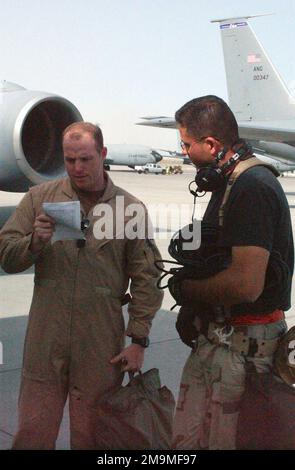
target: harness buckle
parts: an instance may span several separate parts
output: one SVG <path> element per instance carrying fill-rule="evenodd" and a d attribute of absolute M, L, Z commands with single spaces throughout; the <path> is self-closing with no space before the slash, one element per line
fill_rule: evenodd
<path fill-rule="evenodd" d="M 230 336 L 233 334 L 234 330 L 233 326 L 229 325 L 225 325 L 225 326 L 220 327 L 213 330 L 213 332 L 218 338 L 218 342 L 225 345 L 230 346 L 231 344 Z"/>

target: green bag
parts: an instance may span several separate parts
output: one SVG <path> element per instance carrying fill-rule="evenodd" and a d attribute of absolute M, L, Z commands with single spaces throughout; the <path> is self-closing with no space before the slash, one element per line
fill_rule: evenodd
<path fill-rule="evenodd" d="M 143 373 L 132 377 L 129 383 L 125 386 L 121 386 L 102 399 L 95 411 L 96 414 L 94 434 L 95 432 L 96 449 L 101 450 L 119 450 L 123 449 L 130 450 L 155 449 L 170 449 L 172 437 L 172 426 L 175 402 L 172 392 L 165 386 L 161 387 L 159 374 L 159 370 L 155 368 Z"/>

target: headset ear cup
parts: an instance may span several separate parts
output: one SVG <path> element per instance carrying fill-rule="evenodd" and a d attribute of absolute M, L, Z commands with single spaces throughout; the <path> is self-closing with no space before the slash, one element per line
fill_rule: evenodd
<path fill-rule="evenodd" d="M 205 167 L 199 169 L 195 177 L 195 182 L 197 186 L 199 191 L 215 191 L 221 188 L 224 183 L 225 178 L 221 171 L 216 167 Z"/>
<path fill-rule="evenodd" d="M 219 167 L 218 164 L 225 156 L 228 150 L 226 147 L 220 152 L 210 166 L 199 168 L 195 177 L 195 182 L 197 186 L 197 192 L 207 191 L 212 192 L 220 189 L 223 185 L 227 175 L 231 168 L 233 168 L 239 160 L 244 160 L 249 157 L 252 153 L 252 146 L 242 139 L 232 147 L 232 151 L 236 152 L 234 156 L 229 159 L 229 160 Z"/>

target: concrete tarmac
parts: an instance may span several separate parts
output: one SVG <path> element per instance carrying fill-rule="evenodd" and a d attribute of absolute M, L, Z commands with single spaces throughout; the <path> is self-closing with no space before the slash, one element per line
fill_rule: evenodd
<path fill-rule="evenodd" d="M 0 449 L 6 449 L 10 447 L 17 424 L 17 401 L 21 367 L 23 343 L 33 288 L 33 269 L 23 273 L 15 275 L 10 275 L 0 272 Z M 190 166 L 184 166 L 184 173 L 180 175 L 140 175 L 130 169 L 122 169 L 122 167 L 112 167 L 110 175 L 115 184 L 123 188 L 136 196 L 146 204 L 150 212 L 154 225 L 156 242 L 164 259 L 169 259 L 167 248 L 172 234 L 180 227 L 190 222 L 193 205 L 193 198 L 188 189 L 188 183 L 194 179 L 194 169 Z M 147 349 L 143 371 L 154 367 L 159 368 L 162 384 L 168 386 L 177 398 L 182 367 L 190 351 L 180 340 L 174 326 L 177 312 L 169 312 L 174 302 L 166 290 L 162 307 L 155 318 L 150 336 L 152 345 Z M 279 179 L 287 196 L 291 211 L 293 230 L 295 222 L 295 178 L 290 175 Z M 66 407 L 57 443 L 57 449 L 69 449 L 69 426 L 68 411 Z M 0 205 L 8 207 L 17 204 L 23 195 L 0 192 Z M 200 219 L 205 211 L 210 195 L 209 193 L 205 197 L 197 199 L 195 217 Z M 295 306 L 286 313 L 288 326 L 293 326 L 295 322 Z M 293 306 L 295 291 L 293 286 L 292 295 Z M 125 311 L 124 316 L 128 317 Z"/>

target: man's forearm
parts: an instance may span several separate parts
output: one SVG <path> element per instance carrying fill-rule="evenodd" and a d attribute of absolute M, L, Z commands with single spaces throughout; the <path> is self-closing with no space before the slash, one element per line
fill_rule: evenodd
<path fill-rule="evenodd" d="M 14 239 L 6 240 L 5 245 L 3 239 L 2 245 L 0 242 L 0 259 L 1 265 L 5 272 L 10 273 L 16 273 L 21 272 L 31 267 L 34 263 L 36 259 L 36 255 L 32 253 L 29 249 L 29 245 L 31 241 L 31 234 L 23 237 L 18 240 Z"/>
<path fill-rule="evenodd" d="M 248 293 L 244 288 L 243 281 L 239 273 L 235 273 L 229 268 L 214 276 L 201 280 L 187 280 L 183 281 L 181 290 L 184 298 L 193 302 L 206 303 L 215 306 L 221 305 L 228 306 L 239 303 L 253 301 L 253 299 L 249 297 Z"/>
<path fill-rule="evenodd" d="M 31 253 L 35 255 L 42 251 L 42 250 L 44 247 L 45 243 L 37 237 L 35 233 L 32 234 L 31 242 L 29 246 L 29 251 L 30 249 Z"/>

